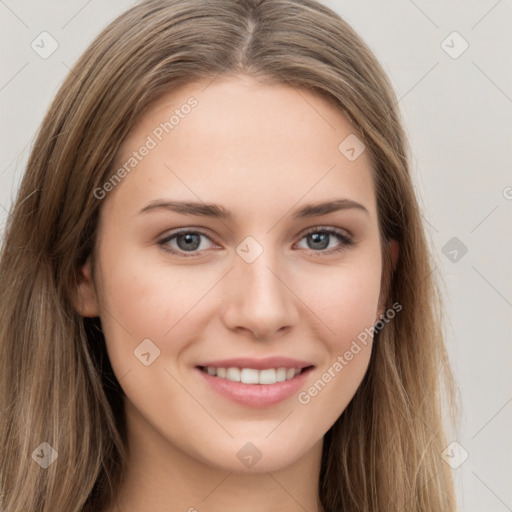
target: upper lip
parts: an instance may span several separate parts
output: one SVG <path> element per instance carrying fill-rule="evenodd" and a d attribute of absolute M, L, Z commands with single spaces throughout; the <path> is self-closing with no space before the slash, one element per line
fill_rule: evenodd
<path fill-rule="evenodd" d="M 286 357 L 275 356 L 262 359 L 248 358 L 244 357 L 210 361 L 208 361 L 198 364 L 199 367 L 208 367 L 227 368 L 231 367 L 244 368 L 250 368 L 260 370 L 274 368 L 296 368 L 301 369 L 314 365 L 310 362 Z"/>

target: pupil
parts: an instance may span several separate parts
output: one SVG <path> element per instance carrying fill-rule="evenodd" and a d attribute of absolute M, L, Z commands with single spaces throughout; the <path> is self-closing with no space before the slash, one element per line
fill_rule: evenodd
<path fill-rule="evenodd" d="M 192 234 L 188 233 L 186 234 L 177 236 L 177 240 L 178 246 L 183 250 L 194 250 L 198 248 L 200 244 L 199 234 Z M 180 241 L 185 239 L 186 240 L 186 244 L 182 246 L 182 244 L 180 244 Z"/>
<path fill-rule="evenodd" d="M 313 245 L 320 243 L 320 246 L 317 245 L 312 248 L 321 249 L 325 249 L 328 245 L 328 240 L 329 234 L 327 233 L 315 233 L 309 236 L 313 239 Z M 327 244 L 325 243 L 327 240 Z"/>

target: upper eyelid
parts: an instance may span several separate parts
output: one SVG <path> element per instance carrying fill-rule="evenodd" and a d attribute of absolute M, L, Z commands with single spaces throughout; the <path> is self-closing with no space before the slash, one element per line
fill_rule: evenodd
<path fill-rule="evenodd" d="M 211 235 L 202 228 L 195 228 L 181 228 L 175 231 L 168 233 L 161 238 L 159 242 L 162 243 L 168 241 L 181 234 L 190 233 L 194 233 L 202 235 L 208 238 L 213 241 Z"/>
<path fill-rule="evenodd" d="M 305 228 L 299 235 L 304 236 L 311 232 L 324 231 L 328 231 L 333 232 L 340 235 L 346 236 L 346 238 L 352 239 L 353 237 L 352 233 L 348 230 L 344 228 L 340 228 L 331 226 L 316 225 L 318 226 L 313 226 L 309 228 Z"/>

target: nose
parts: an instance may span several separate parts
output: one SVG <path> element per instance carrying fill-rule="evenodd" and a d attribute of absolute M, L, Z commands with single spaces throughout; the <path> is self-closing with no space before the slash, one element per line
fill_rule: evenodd
<path fill-rule="evenodd" d="M 272 252 L 265 248 L 262 254 L 250 264 L 236 254 L 234 267 L 225 280 L 223 314 L 223 323 L 231 330 L 249 334 L 256 339 L 264 341 L 276 338 L 289 330 L 298 322 L 299 316 L 297 305 L 298 298 L 293 292 L 293 285 L 290 273 L 286 271 L 283 265 L 278 263 Z"/>

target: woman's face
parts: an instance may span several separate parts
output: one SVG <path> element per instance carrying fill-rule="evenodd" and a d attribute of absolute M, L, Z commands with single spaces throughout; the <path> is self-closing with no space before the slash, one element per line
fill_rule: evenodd
<path fill-rule="evenodd" d="M 112 178 L 96 195 L 102 199 L 95 258 L 94 288 L 90 280 L 82 282 L 83 314 L 100 316 L 112 367 L 123 389 L 130 436 L 140 446 L 149 444 L 230 471 L 270 471 L 285 467 L 319 448 L 323 437 L 349 403 L 365 374 L 371 353 L 371 338 L 366 334 L 380 316 L 381 250 L 370 159 L 345 116 L 321 97 L 283 85 L 265 85 L 243 76 L 184 86 L 170 94 L 147 111 L 124 142 Z M 83 270 L 89 279 L 89 264 Z"/>

